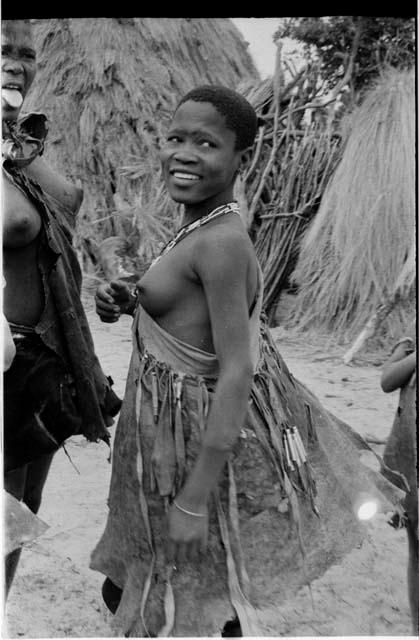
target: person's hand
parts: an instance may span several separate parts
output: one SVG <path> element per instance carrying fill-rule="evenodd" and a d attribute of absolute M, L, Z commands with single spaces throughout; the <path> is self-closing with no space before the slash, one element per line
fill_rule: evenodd
<path fill-rule="evenodd" d="M 204 507 L 198 512 L 205 514 L 200 516 L 187 514 L 173 504 L 169 507 L 168 516 L 168 524 L 167 559 L 170 564 L 180 566 L 188 560 L 195 561 L 199 559 L 200 553 L 204 553 L 207 545 L 208 527 L 208 517 L 206 507 Z"/>
<path fill-rule="evenodd" d="M 112 323 L 117 321 L 122 313 L 126 311 L 131 302 L 132 297 L 128 285 L 124 282 L 115 280 L 109 283 L 100 285 L 97 289 L 95 295 L 96 312 L 103 322 Z"/>

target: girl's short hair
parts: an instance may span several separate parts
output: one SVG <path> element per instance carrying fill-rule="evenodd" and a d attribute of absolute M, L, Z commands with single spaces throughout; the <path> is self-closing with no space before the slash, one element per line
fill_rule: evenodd
<path fill-rule="evenodd" d="M 236 137 L 235 149 L 240 151 L 252 146 L 254 142 L 257 130 L 257 117 L 254 109 L 244 96 L 229 88 L 218 85 L 203 85 L 188 92 L 179 102 L 176 110 L 184 103 L 188 101 L 203 102 L 211 103 L 219 113 L 225 117 L 227 127 L 235 133 Z"/>

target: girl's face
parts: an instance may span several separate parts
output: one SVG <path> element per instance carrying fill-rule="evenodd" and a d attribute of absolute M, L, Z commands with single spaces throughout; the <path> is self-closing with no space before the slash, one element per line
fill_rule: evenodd
<path fill-rule="evenodd" d="M 13 120 L 18 117 L 22 103 L 33 81 L 36 71 L 36 57 L 33 45 L 30 25 L 22 21 L 5 21 L 2 25 L 2 118 L 8 120 Z"/>
<path fill-rule="evenodd" d="M 164 179 L 173 200 L 188 206 L 205 205 L 205 209 L 211 209 L 233 199 L 234 183 L 244 152 L 235 150 L 236 134 L 226 126 L 225 119 L 211 103 L 188 101 L 180 106 L 174 115 L 161 156 Z"/>

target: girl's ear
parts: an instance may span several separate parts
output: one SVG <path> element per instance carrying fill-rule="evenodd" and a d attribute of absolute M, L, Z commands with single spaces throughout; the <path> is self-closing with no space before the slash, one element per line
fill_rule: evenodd
<path fill-rule="evenodd" d="M 242 152 L 240 163 L 240 171 L 243 171 L 250 163 L 253 156 L 253 149 L 254 148 L 250 147 L 243 151 Z"/>

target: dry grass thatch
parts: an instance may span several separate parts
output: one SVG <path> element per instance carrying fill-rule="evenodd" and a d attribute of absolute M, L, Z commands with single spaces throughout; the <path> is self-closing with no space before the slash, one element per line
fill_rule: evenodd
<path fill-rule="evenodd" d="M 415 72 L 390 69 L 366 96 L 363 102 L 346 121 L 345 146 L 342 158 L 323 196 L 319 210 L 304 238 L 294 278 L 300 288 L 292 319 L 297 326 L 305 329 L 314 327 L 332 332 L 341 337 L 354 337 L 378 310 L 382 317 L 382 331 L 391 335 L 415 313 L 416 266 L 415 201 Z"/>
<path fill-rule="evenodd" d="M 79 234 L 97 241 L 110 236 L 122 236 L 146 258 L 152 255 L 156 237 L 170 234 L 170 224 L 162 225 L 155 215 L 173 220 L 173 207 L 160 191 L 160 173 L 157 149 L 159 136 L 179 97 L 194 86 L 206 83 L 219 83 L 234 87 L 242 80 L 258 81 L 259 77 L 240 33 L 228 18 L 135 18 L 127 19 L 105 18 L 34 20 L 35 39 L 39 67 L 37 79 L 25 104 L 26 109 L 46 112 L 50 121 L 50 132 L 46 148 L 46 159 L 67 177 L 82 184 L 85 195 L 78 227 Z"/>

